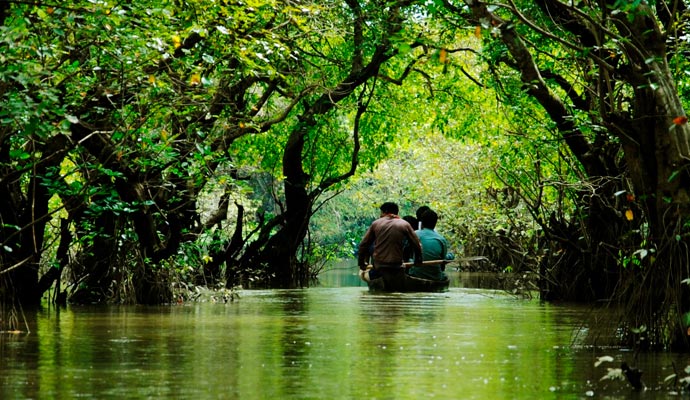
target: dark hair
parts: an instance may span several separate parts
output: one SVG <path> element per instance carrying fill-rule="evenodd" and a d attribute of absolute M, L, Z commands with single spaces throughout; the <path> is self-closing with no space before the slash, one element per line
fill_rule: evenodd
<path fill-rule="evenodd" d="M 438 215 L 434 211 L 430 209 L 423 213 L 423 214 L 421 218 L 422 226 L 424 228 L 430 229 L 434 230 L 438 219 Z"/>
<path fill-rule="evenodd" d="M 411 225 L 414 230 L 417 230 L 419 222 L 418 221 L 414 216 L 408 215 L 401 218 L 406 221 Z"/>
<path fill-rule="evenodd" d="M 395 214 L 397 215 L 399 211 L 398 205 L 396 203 L 390 202 L 384 202 L 380 207 L 380 209 L 382 213 Z"/>
<path fill-rule="evenodd" d="M 419 220 L 421 220 L 424 213 L 432 209 L 428 206 L 425 205 L 420 207 L 416 210 L 416 218 Z"/>

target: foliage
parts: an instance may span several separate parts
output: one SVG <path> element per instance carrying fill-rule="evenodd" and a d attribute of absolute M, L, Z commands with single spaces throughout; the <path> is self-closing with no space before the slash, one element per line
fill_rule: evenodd
<path fill-rule="evenodd" d="M 689 156 L 687 120 L 677 83 L 687 80 L 677 50 L 685 46 L 682 36 L 688 15 L 682 3 L 678 9 L 665 3 L 618 2 L 614 4 L 584 3 L 578 5 L 552 0 L 540 2 L 514 2 L 493 6 L 480 2 L 465 2 L 465 9 L 444 1 L 454 18 L 472 20 L 484 42 L 483 55 L 499 98 L 511 110 L 509 119 L 524 140 L 513 158 L 504 156 L 503 181 L 515 187 L 544 233 L 543 256 L 540 271 L 545 282 L 556 282 L 554 292 L 548 283 L 541 290 L 545 298 L 585 299 L 610 298 L 626 306 L 626 326 L 650 326 L 649 346 L 667 346 L 685 333 L 677 316 L 683 314 L 687 290 L 681 285 L 687 266 L 684 220 L 688 210 L 685 168 Z M 558 205 L 551 213 L 542 201 L 555 198 Z M 673 288 L 661 295 L 658 286 L 669 286 Z M 656 268 L 660 259 L 665 259 L 664 268 Z M 534 164 L 520 163 L 520 156 Z M 507 168 L 517 164 L 518 171 Z"/>
<path fill-rule="evenodd" d="M 72 301 L 171 302 L 173 280 L 233 285 L 239 280 L 260 280 L 272 286 L 297 287 L 322 267 L 324 260 L 349 254 L 384 199 L 397 201 L 410 215 L 421 204 L 431 205 L 442 217 L 439 228 L 446 233 L 458 254 L 490 256 L 501 270 L 539 270 L 543 297 L 582 300 L 615 299 L 635 316 L 625 326 L 649 326 L 655 345 L 684 335 L 687 289 L 690 134 L 685 111 L 688 95 L 688 10 L 656 2 L 571 3 L 552 0 L 489 4 L 477 1 L 285 1 L 277 0 L 114 3 L 76 0 L 53 5 L 15 1 L 0 3 L 0 190 L 0 203 L 0 300 L 36 303 L 49 286 L 66 280 Z"/>
<path fill-rule="evenodd" d="M 508 208 L 495 197 L 491 196 L 493 170 L 492 161 L 487 155 L 488 151 L 477 145 L 466 144 L 433 132 L 417 132 L 418 137 L 409 143 L 390 146 L 397 157 L 385 161 L 372 172 L 362 174 L 352 181 L 348 188 L 326 204 L 312 219 L 312 233 L 323 243 L 335 243 L 341 246 L 340 257 L 352 257 L 359 241 L 371 222 L 378 217 L 378 206 L 385 201 L 396 201 L 401 207 L 401 215 L 414 215 L 417 208 L 423 205 L 431 206 L 440 216 L 437 228 L 449 241 L 451 251 L 458 256 L 486 256 L 502 269 L 511 264 L 517 262 L 511 253 L 517 253 L 521 268 L 529 268 L 529 263 L 525 253 L 535 248 L 521 248 L 538 234 L 538 228 L 522 206 Z M 517 246 L 511 247 L 502 236 L 511 236 Z"/>
<path fill-rule="evenodd" d="M 309 219 L 312 201 L 353 173 L 359 165 L 375 165 L 390 134 L 380 129 L 386 119 L 366 114 L 366 103 L 386 92 L 374 82 L 382 63 L 395 55 L 395 48 L 408 48 L 418 33 L 417 24 L 404 21 L 414 13 L 407 2 L 381 4 L 345 2 L 295 4 L 266 0 L 249 4 L 230 2 L 140 2 L 133 4 L 73 1 L 54 6 L 14 2 L 3 5 L 2 98 L 2 182 L 10 196 L 3 205 L 3 225 L 18 231 L 2 235 L 4 271 L 3 287 L 11 288 L 10 279 L 27 286 L 13 285 L 24 301 L 35 302 L 45 288 L 38 284 L 40 265 L 60 265 L 53 274 L 40 270 L 47 283 L 58 281 L 66 269 L 73 302 L 105 301 L 118 282 L 134 282 L 133 296 L 116 296 L 124 301 L 157 302 L 170 300 L 169 290 L 148 290 L 144 282 L 160 282 L 163 288 L 171 270 L 196 271 L 188 279 L 221 279 L 234 271 L 236 260 L 246 269 L 266 266 L 255 254 L 278 261 L 280 254 L 271 254 L 282 231 L 298 243 L 305 237 L 300 220 Z M 65 217 L 69 233 L 58 237 L 56 221 L 51 216 Z M 298 246 L 290 243 L 282 255 L 296 254 Z M 59 257 L 54 249 L 59 243 L 65 249 Z M 6 300 L 17 296 L 3 292 Z M 45 237 L 43 226 L 52 226 Z M 222 224 L 230 215 L 232 225 Z"/>

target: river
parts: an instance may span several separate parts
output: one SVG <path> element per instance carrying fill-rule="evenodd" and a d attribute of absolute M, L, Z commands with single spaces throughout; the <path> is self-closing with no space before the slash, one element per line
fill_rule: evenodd
<path fill-rule="evenodd" d="M 242 290 L 237 300 L 160 306 L 70 306 L 64 309 L 47 308 L 26 315 L 31 333 L 0 333 L 0 398 L 5 399 L 395 399 L 587 399 L 665 398 L 684 395 L 663 380 L 677 368 L 683 378 L 683 370 L 690 362 L 686 354 L 636 354 L 622 347 L 597 347 L 590 343 L 593 310 L 580 306 L 543 303 L 534 298 L 513 295 L 494 288 L 464 287 L 460 282 L 473 282 L 471 274 L 454 273 L 450 291 L 443 293 L 372 294 L 358 282 L 353 270 L 329 274 L 318 287 L 296 290 Z M 641 367 L 647 391 L 635 392 L 626 381 L 605 379 L 608 369 L 619 367 L 622 360 Z M 594 365 L 602 356 L 610 356 L 614 361 Z"/>

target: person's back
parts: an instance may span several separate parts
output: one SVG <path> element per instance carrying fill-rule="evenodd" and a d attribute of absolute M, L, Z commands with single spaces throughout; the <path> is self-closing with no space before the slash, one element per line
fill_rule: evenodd
<path fill-rule="evenodd" d="M 411 228 L 410 224 L 398 217 L 390 216 L 383 216 L 372 223 L 371 228 L 375 233 L 376 238 L 373 255 L 374 266 L 400 266 L 404 260 L 403 249 L 403 244 L 409 235 L 408 229 Z"/>
<path fill-rule="evenodd" d="M 381 216 L 371 224 L 359 246 L 358 264 L 361 270 L 367 270 L 367 261 L 371 256 L 374 269 L 380 272 L 385 269 L 396 271 L 402 271 L 402 264 L 404 260 L 404 241 L 411 242 L 417 260 L 421 262 L 421 248 L 419 240 L 410 224 L 397 215 L 398 209 L 397 205 L 393 203 L 384 203 L 381 207 Z M 370 274 L 369 278 L 374 279 L 378 274 Z M 373 243 L 373 253 L 370 247 Z"/>
<path fill-rule="evenodd" d="M 438 264 L 425 265 L 412 267 L 408 273 L 412 276 L 434 280 L 443 280 L 447 278 L 444 272 L 444 264 L 441 260 L 453 259 L 452 255 L 448 253 L 448 244 L 445 238 L 440 234 L 434 230 L 439 216 L 433 210 L 427 210 L 422 216 L 421 220 L 422 228 L 415 232 L 421 242 L 423 253 L 423 261 L 439 260 Z"/>

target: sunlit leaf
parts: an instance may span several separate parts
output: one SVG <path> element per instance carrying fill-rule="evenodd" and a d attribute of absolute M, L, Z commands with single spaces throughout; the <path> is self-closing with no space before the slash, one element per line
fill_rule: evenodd
<path fill-rule="evenodd" d="M 625 211 L 625 216 L 628 221 L 632 221 L 634 218 L 633 211 L 629 209 Z"/>
<path fill-rule="evenodd" d="M 613 362 L 614 360 L 615 359 L 611 356 L 602 356 L 598 358 L 594 365 L 596 367 L 600 366 L 602 363 L 607 362 Z"/>
<path fill-rule="evenodd" d="M 646 325 L 642 325 L 639 327 L 635 328 L 631 328 L 631 330 L 632 332 L 637 334 L 644 333 L 648 330 L 647 329 Z"/>
<path fill-rule="evenodd" d="M 444 64 L 448 62 L 448 53 L 446 49 L 441 49 L 439 52 L 439 61 Z"/>
<path fill-rule="evenodd" d="M 640 249 L 636 251 L 633 254 L 638 256 L 641 260 L 645 258 L 648 254 L 648 250 L 646 249 Z"/>
<path fill-rule="evenodd" d="M 601 380 L 622 380 L 626 379 L 621 368 L 609 368 L 606 370 L 608 370 L 607 374 L 600 379 Z"/>

